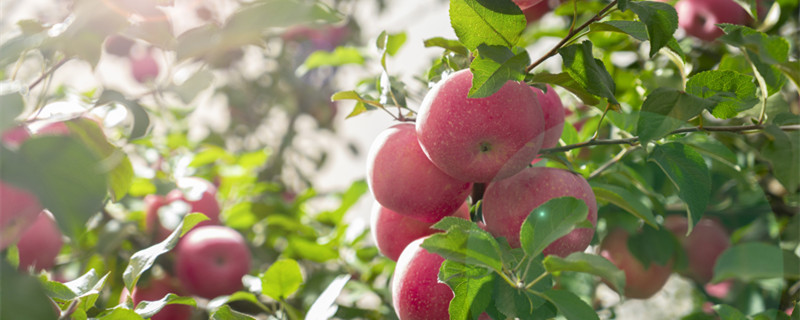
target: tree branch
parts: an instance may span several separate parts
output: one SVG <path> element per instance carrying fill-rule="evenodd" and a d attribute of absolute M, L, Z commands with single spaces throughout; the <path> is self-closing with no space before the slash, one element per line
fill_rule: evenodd
<path fill-rule="evenodd" d="M 60 67 L 70 59 L 67 58 L 63 58 L 57 63 L 55 65 L 45 72 L 38 78 L 28 86 L 28 90 L 31 90 L 47 77 L 57 70 Z"/>

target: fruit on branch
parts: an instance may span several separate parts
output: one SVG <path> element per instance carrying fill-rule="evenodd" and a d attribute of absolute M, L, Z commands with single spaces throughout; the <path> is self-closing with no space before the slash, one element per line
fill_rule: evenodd
<path fill-rule="evenodd" d="M 181 296 L 186 295 L 184 291 L 180 286 L 176 279 L 165 274 L 157 278 L 151 278 L 149 282 L 145 284 L 140 283 L 135 287 L 131 296 L 134 306 L 138 305 L 141 301 L 156 301 L 164 298 L 167 294 L 172 293 Z M 188 305 L 178 304 L 170 304 L 163 307 L 160 311 L 150 318 L 152 320 L 186 320 L 190 319 L 192 312 L 192 307 Z"/>
<path fill-rule="evenodd" d="M 194 229 L 183 237 L 176 248 L 175 272 L 183 287 L 187 289 L 189 293 L 209 299 L 222 295 L 232 294 L 242 288 L 242 277 L 248 273 L 250 268 L 251 255 L 244 237 L 234 230 L 223 226 L 202 226 Z"/>
<path fill-rule="evenodd" d="M 537 21 L 543 17 L 547 13 L 558 6 L 562 2 L 559 0 L 542 0 L 542 1 L 530 7 L 523 9 L 523 13 L 525 16 L 527 23 L 530 24 Z"/>
<path fill-rule="evenodd" d="M 507 179 L 490 183 L 487 187 L 483 200 L 483 218 L 489 232 L 496 237 L 505 237 L 511 246 L 516 248 L 520 246 L 519 236 L 522 224 L 533 209 L 554 198 L 570 196 L 584 201 L 588 208 L 587 218 L 595 227 L 597 220 L 597 206 L 595 196 L 588 182 L 580 175 L 562 169 L 543 167 L 532 167 L 525 170 Z M 552 254 L 564 257 L 571 253 L 585 250 L 589 245 L 594 234 L 594 228 L 577 228 L 552 243 L 543 251 L 544 256 Z"/>
<path fill-rule="evenodd" d="M 43 209 L 37 197 L 27 190 L 4 181 L 0 180 L 0 250 L 4 249 L 19 239 L 25 230 L 31 226 L 36 220 L 39 214 Z"/>
<path fill-rule="evenodd" d="M 134 42 L 130 39 L 120 35 L 112 35 L 107 38 L 104 47 L 106 52 L 112 55 L 123 57 L 127 57 L 130 53 L 132 46 L 133 48 Z"/>
<path fill-rule="evenodd" d="M 726 23 L 744 25 L 750 22 L 751 18 L 744 8 L 732 0 L 680 0 L 675 4 L 675 8 L 678 14 L 679 20 L 679 25 L 687 34 L 706 41 L 713 41 L 724 33 L 716 24 Z"/>
<path fill-rule="evenodd" d="M 29 270 L 31 267 L 36 273 L 42 270 L 51 269 L 55 264 L 55 259 L 59 253 L 63 245 L 62 234 L 57 225 L 54 217 L 49 211 L 43 210 L 39 214 L 34 223 L 24 231 L 17 244 L 19 255 L 19 270 Z"/>
<path fill-rule="evenodd" d="M 661 289 L 669 278 L 672 270 L 673 260 L 671 260 L 665 265 L 659 265 L 654 261 L 646 268 L 630 251 L 628 245 L 629 232 L 621 228 L 615 228 L 608 233 L 601 243 L 599 249 L 600 255 L 604 257 L 613 263 L 621 270 L 625 273 L 626 280 L 624 291 L 624 295 L 629 298 L 638 299 L 646 299 L 651 297 Z"/>
<path fill-rule="evenodd" d="M 216 199 L 217 188 L 210 182 L 198 177 L 185 177 L 177 180 L 178 188 L 171 191 L 164 197 L 157 195 L 147 195 L 144 200 L 146 209 L 145 227 L 148 233 L 156 233 L 156 241 L 165 240 L 187 213 L 198 212 L 205 215 L 210 219 L 199 223 L 197 227 L 208 225 L 217 225 L 221 223 L 219 217 L 221 209 Z"/>
<path fill-rule="evenodd" d="M 449 175 L 457 179 L 468 182 L 490 182 L 510 177 L 523 169 L 534 159 L 542 144 L 544 128 L 544 117 L 536 95 L 525 83 L 509 81 L 498 91 L 489 97 L 481 98 L 468 98 L 467 94 L 472 84 L 472 73 L 466 69 L 457 72 L 438 83 L 425 97 L 421 105 L 416 121 L 417 136 L 424 152 L 436 166 Z"/>
<path fill-rule="evenodd" d="M 385 256 L 392 260 L 397 261 L 404 248 L 410 243 L 415 240 L 440 231 L 432 228 L 433 222 L 427 222 L 415 219 L 409 216 L 397 213 L 383 207 L 379 203 L 374 202 L 371 216 L 371 227 L 373 238 L 380 252 Z M 469 220 L 469 205 L 465 202 L 455 213 L 449 215 Z"/>
<path fill-rule="evenodd" d="M 712 279 L 714 266 L 718 257 L 727 249 L 731 246 L 731 242 L 726 230 L 720 223 L 714 220 L 706 218 L 700 219 L 693 229 L 692 233 L 686 236 L 688 225 L 688 219 L 680 215 L 669 215 L 664 222 L 664 226 L 675 234 L 678 238 L 687 254 L 688 264 L 688 275 L 696 281 L 702 284 L 706 283 Z"/>
<path fill-rule="evenodd" d="M 412 242 L 404 249 L 397 262 L 394 272 L 391 289 L 394 308 L 399 320 L 427 320 L 450 319 L 448 309 L 450 301 L 454 295 L 449 286 L 438 280 L 439 270 L 444 260 L 441 256 L 427 251 L 420 246 L 425 238 L 421 238 Z"/>
<path fill-rule="evenodd" d="M 409 123 L 401 123 L 388 128 L 378 135 L 370 148 L 367 158 L 367 181 L 371 192 L 381 205 L 395 212 L 426 222 L 435 222 L 455 211 L 464 203 L 471 190 L 471 184 L 454 178 L 444 173 L 428 159 L 422 150 L 417 139 L 414 125 Z"/>
<path fill-rule="evenodd" d="M 142 55 L 135 57 L 131 57 L 130 60 L 131 73 L 134 79 L 138 82 L 143 84 L 153 80 L 158 76 L 159 72 L 159 66 L 155 59 L 149 50 Z"/>
<path fill-rule="evenodd" d="M 519 6 L 521 10 L 525 11 L 524 10 L 531 7 L 536 5 L 542 2 L 547 2 L 547 0 L 513 0 L 513 2 Z"/>
<path fill-rule="evenodd" d="M 550 85 L 547 85 L 547 93 L 546 93 L 540 89 L 531 86 L 531 89 L 537 94 L 538 100 L 542 109 L 544 118 L 544 136 L 541 149 L 556 147 L 563 131 L 565 115 L 565 110 L 560 98 Z"/>

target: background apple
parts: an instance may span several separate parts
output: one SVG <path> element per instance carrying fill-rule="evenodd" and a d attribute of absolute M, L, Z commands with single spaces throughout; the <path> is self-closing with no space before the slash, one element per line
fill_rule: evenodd
<path fill-rule="evenodd" d="M 538 3 L 534 5 L 527 8 L 523 9 L 523 14 L 525 15 L 527 23 L 530 24 L 537 21 L 543 17 L 547 13 L 551 11 L 558 6 L 561 2 L 561 0 L 543 0 Z"/>
<path fill-rule="evenodd" d="M 417 139 L 414 125 L 409 123 L 400 123 L 385 130 L 378 135 L 370 148 L 367 158 L 367 180 L 370 190 L 378 202 L 383 206 L 395 212 L 428 222 L 434 222 L 452 213 L 460 207 L 468 196 L 471 189 L 471 183 L 460 181 L 444 173 L 427 158 L 420 147 Z"/>
<path fill-rule="evenodd" d="M 216 199 L 217 188 L 210 182 L 198 177 L 185 177 L 177 180 L 177 189 L 172 190 L 164 197 L 157 195 L 147 195 L 144 200 L 146 213 L 145 223 L 147 232 L 156 232 L 156 241 L 165 240 L 187 213 L 197 212 L 204 214 L 210 219 L 199 223 L 197 227 L 209 225 L 217 225 L 221 223 L 219 217 L 221 209 Z"/>
<path fill-rule="evenodd" d="M 416 119 L 417 136 L 424 152 L 436 166 L 449 175 L 460 180 L 470 182 L 487 182 L 503 179 L 513 175 L 526 167 L 536 155 L 542 144 L 544 125 L 543 112 L 533 91 L 524 83 L 509 81 L 496 93 L 486 98 L 466 98 L 472 83 L 472 73 L 465 69 L 456 72 L 440 82 L 425 96 Z"/>
<path fill-rule="evenodd" d="M 123 57 L 127 57 L 130 53 L 130 51 L 134 43 L 131 39 L 120 35 L 112 35 L 106 39 L 104 47 L 106 52 L 113 55 Z"/>
<path fill-rule="evenodd" d="M 135 287 L 131 296 L 134 306 L 138 305 L 142 301 L 156 301 L 161 299 L 170 293 L 182 296 L 186 295 L 175 279 L 165 274 L 157 278 L 152 278 L 145 284 L 140 283 Z M 150 319 L 153 320 L 185 320 L 190 319 L 192 312 L 192 307 L 188 305 L 178 304 L 171 304 L 164 307 Z"/>
<path fill-rule="evenodd" d="M 30 137 L 30 132 L 26 126 L 22 125 L 17 126 L 13 127 L 6 130 L 2 133 L 2 137 L 0 138 L 5 146 L 13 148 L 17 148 L 26 140 Z"/>
<path fill-rule="evenodd" d="M 400 214 L 385 208 L 375 201 L 371 215 L 371 227 L 373 238 L 380 252 L 385 256 L 392 260 L 397 261 L 404 248 L 410 243 L 415 240 L 440 231 L 430 227 L 436 222 L 427 222 L 415 219 L 406 215 Z M 469 220 L 469 205 L 465 202 L 452 216 L 458 217 Z"/>
<path fill-rule="evenodd" d="M 610 231 L 603 240 L 599 247 L 599 254 L 609 260 L 625 273 L 626 280 L 624 295 L 629 298 L 640 299 L 646 299 L 651 297 L 656 293 L 661 290 L 671 274 L 672 260 L 664 267 L 653 262 L 647 268 L 629 251 L 628 244 L 629 233 L 625 230 L 621 228 L 617 228 Z"/>
<path fill-rule="evenodd" d="M 55 263 L 55 259 L 58 255 L 63 245 L 62 233 L 60 231 L 52 214 L 48 210 L 43 210 L 39 214 L 34 223 L 24 231 L 17 244 L 19 255 L 19 270 L 26 270 L 32 268 L 36 272 L 46 269 L 51 269 Z"/>
<path fill-rule="evenodd" d="M 250 269 L 251 254 L 244 238 L 237 232 L 230 228 L 222 226 L 204 226 L 194 229 L 184 236 L 176 249 L 177 253 L 175 261 L 175 273 L 183 286 L 192 294 L 210 299 L 222 295 L 231 294 L 242 288 L 242 277 L 248 273 Z"/>
<path fill-rule="evenodd" d="M 751 19 L 749 15 L 744 8 L 732 0 L 682 0 L 675 3 L 675 8 L 678 14 L 679 20 L 679 25 L 686 33 L 690 35 L 706 41 L 713 41 L 724 33 L 716 24 L 725 23 L 744 25 L 748 23 Z"/>
<path fill-rule="evenodd" d="M 400 320 L 445 320 L 450 319 L 448 309 L 450 301 L 454 295 L 449 286 L 444 283 L 439 282 L 438 277 L 439 270 L 444 260 L 441 256 L 429 252 L 419 246 L 426 238 L 420 238 L 410 243 L 401 254 L 397 262 L 393 276 L 391 289 L 393 304 L 396 314 Z"/>
<path fill-rule="evenodd" d="M 725 229 L 720 223 L 712 219 L 702 218 L 695 226 L 691 234 L 686 237 L 686 232 L 688 228 L 688 222 L 687 218 L 681 215 L 669 215 L 664 222 L 664 226 L 675 234 L 682 244 L 687 255 L 688 263 L 688 273 L 691 278 L 702 284 L 706 283 L 712 279 L 714 266 L 720 254 L 731 246 L 730 238 Z"/>
<path fill-rule="evenodd" d="M 513 2 L 523 10 L 538 4 L 542 2 L 546 2 L 548 0 L 513 0 Z"/>
<path fill-rule="evenodd" d="M 541 148 L 551 148 L 557 146 L 563 131 L 564 126 L 565 112 L 564 107 L 560 98 L 550 85 L 547 85 L 547 93 L 538 88 L 531 86 L 531 89 L 536 93 L 538 100 L 543 112 L 544 120 L 544 136 Z M 541 2 L 546 4 L 546 1 Z"/>
<path fill-rule="evenodd" d="M 589 184 L 582 176 L 562 169 L 542 167 L 525 168 L 525 170 L 507 179 L 491 183 L 487 187 L 483 202 L 483 218 L 490 233 L 497 237 L 505 237 L 513 247 L 520 247 L 519 236 L 521 226 L 532 210 L 551 199 L 559 197 L 570 196 L 583 200 L 586 204 L 589 210 L 587 218 L 595 226 L 597 221 L 597 206 L 594 194 Z M 594 234 L 594 229 L 580 228 L 574 230 L 552 243 L 542 252 L 546 255 L 553 254 L 563 257 L 573 252 L 582 251 L 588 247 Z"/>
<path fill-rule="evenodd" d="M 131 74 L 136 81 L 143 84 L 156 78 L 159 73 L 159 66 L 149 50 L 140 56 L 132 56 L 130 59 Z"/>
<path fill-rule="evenodd" d="M 24 231 L 36 221 L 38 214 L 43 208 L 36 197 L 30 192 L 24 189 L 0 180 L 0 231 L 2 231 L 0 238 L 0 250 L 4 249 L 11 244 L 19 239 Z"/>

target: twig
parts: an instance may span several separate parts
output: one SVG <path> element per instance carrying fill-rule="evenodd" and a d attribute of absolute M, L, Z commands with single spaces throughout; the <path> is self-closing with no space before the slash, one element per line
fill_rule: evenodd
<path fill-rule="evenodd" d="M 28 90 L 31 90 L 47 77 L 57 70 L 60 67 L 70 59 L 67 58 L 63 58 L 57 63 L 55 65 L 45 72 L 38 78 L 28 86 Z"/>
<path fill-rule="evenodd" d="M 619 153 L 614 157 L 605 163 L 595 170 L 588 176 L 587 180 L 591 180 L 613 165 L 621 160 L 624 156 L 630 152 L 640 148 L 640 146 L 633 146 L 635 147 L 625 148 Z"/>
<path fill-rule="evenodd" d="M 72 314 L 76 311 L 79 305 L 80 299 L 78 299 L 80 298 L 72 300 L 72 301 L 67 309 L 62 312 L 58 319 L 61 320 L 65 320 L 70 319 Z"/>
<path fill-rule="evenodd" d="M 573 37 L 591 24 L 602 19 L 603 14 L 609 10 L 610 10 L 617 4 L 617 0 L 615 0 L 610 3 L 594 16 L 590 19 L 577 28 L 570 31 L 567 36 L 566 36 L 547 53 L 536 61 L 530 65 L 525 69 L 526 73 L 530 72 L 532 70 L 537 66 L 547 59 L 555 55 L 562 46 L 569 41 Z"/>

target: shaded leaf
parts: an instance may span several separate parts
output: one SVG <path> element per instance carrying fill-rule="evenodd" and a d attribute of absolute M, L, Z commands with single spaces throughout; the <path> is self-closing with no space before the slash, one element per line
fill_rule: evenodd
<path fill-rule="evenodd" d="M 469 91 L 468 97 L 473 98 L 481 98 L 490 96 L 496 92 L 509 81 L 522 81 L 525 77 L 525 68 L 530 63 L 530 59 L 526 50 L 522 48 L 517 47 L 513 50 L 500 46 L 489 46 L 481 44 L 478 48 L 478 56 L 474 59 L 470 65 L 470 70 L 473 76 L 472 85 Z"/>
<path fill-rule="evenodd" d="M 675 89 L 661 87 L 655 90 L 647 96 L 642 106 L 637 124 L 637 133 L 639 137 L 639 141 L 644 145 L 649 141 L 661 138 L 673 130 L 678 128 L 688 120 L 698 115 L 705 109 L 713 105 L 713 102 L 705 100 Z"/>
<path fill-rule="evenodd" d="M 598 200 L 605 201 L 613 204 L 641 219 L 653 227 L 658 227 L 651 210 L 642 200 L 648 197 L 636 188 L 625 188 L 612 185 L 597 183 L 590 183 L 593 191 Z"/>
<path fill-rule="evenodd" d="M 550 200 L 532 210 L 521 226 L 520 235 L 520 245 L 528 256 L 537 256 L 551 243 L 572 231 L 578 223 L 586 220 L 588 213 L 588 208 L 584 201 L 571 197 L 559 197 Z"/>
<path fill-rule="evenodd" d="M 499 272 L 503 267 L 501 258 L 499 245 L 492 235 L 477 226 L 477 224 L 459 218 L 451 217 L 446 217 L 431 227 L 433 228 L 447 231 L 444 233 L 436 233 L 424 240 L 421 246 L 430 252 L 438 254 L 446 259 L 472 265 L 487 267 Z"/>
<path fill-rule="evenodd" d="M 541 72 L 527 77 L 526 81 L 530 83 L 547 83 L 563 87 L 564 88 L 572 93 L 580 99 L 585 105 L 596 105 L 600 102 L 594 95 L 590 93 L 567 73 L 563 72 L 564 73 L 553 74 L 546 72 Z"/>
<path fill-rule="evenodd" d="M 454 291 L 454 298 L 450 301 L 449 308 L 450 319 L 460 319 L 465 320 L 477 318 L 490 303 L 494 286 L 495 274 L 491 271 L 482 267 L 466 265 L 452 260 L 445 260 L 440 268 L 439 279 L 447 284 Z"/>
<path fill-rule="evenodd" d="M 657 164 L 667 176 L 678 191 L 678 196 L 686 203 L 688 211 L 687 216 L 690 222 L 687 232 L 688 235 L 695 224 L 699 221 L 703 214 L 709 201 L 711 185 L 711 179 L 709 171 L 704 160 L 700 154 L 688 145 L 676 142 L 672 142 L 656 146 L 650 154 L 648 160 Z"/>
<path fill-rule="evenodd" d="M 608 260 L 601 256 L 579 252 L 575 252 L 564 258 L 559 257 L 555 255 L 546 256 L 543 262 L 544 268 L 550 273 L 567 271 L 587 273 L 598 276 L 608 281 L 614 289 L 622 295 L 625 285 L 625 273 Z"/>
<path fill-rule="evenodd" d="M 619 104 L 615 97 L 616 85 L 613 79 L 606 69 L 602 61 L 593 57 L 592 48 L 592 43 L 588 40 L 578 44 L 574 44 L 557 50 L 563 59 L 563 67 L 572 78 L 590 93 L 600 97 L 606 98 L 613 104 L 617 105 Z"/>
<path fill-rule="evenodd" d="M 210 316 L 210 320 L 246 320 L 257 319 L 253 317 L 243 313 L 232 310 L 230 306 L 224 305 L 213 312 Z"/>
<path fill-rule="evenodd" d="M 727 119 L 737 116 L 739 112 L 747 110 L 755 106 L 758 101 L 756 94 L 756 86 L 753 81 L 752 77 L 733 71 L 721 71 L 714 70 L 698 73 L 688 79 L 686 86 L 686 92 L 705 99 L 713 101 L 715 104 L 709 109 L 716 118 Z"/>
<path fill-rule="evenodd" d="M 636 13 L 640 20 L 645 24 L 650 42 L 650 57 L 654 56 L 660 49 L 666 45 L 673 39 L 673 35 L 678 26 L 678 16 L 675 8 L 667 3 L 654 1 L 637 1 L 629 3 L 629 8 Z"/>
<path fill-rule="evenodd" d="M 599 319 L 596 312 L 589 305 L 574 294 L 568 291 L 562 290 L 551 289 L 542 293 L 542 296 L 556 306 L 561 313 L 567 320 L 572 320 Z"/>
<path fill-rule="evenodd" d="M 747 242 L 732 246 L 720 254 L 715 263 L 713 277 L 711 282 L 716 283 L 724 280 L 733 278 L 748 281 L 763 279 L 791 277 L 797 277 L 800 272 L 800 259 L 793 253 L 788 251 L 784 251 L 778 246 L 765 243 L 755 242 Z"/>
<path fill-rule="evenodd" d="M 196 306 L 196 303 L 194 299 L 190 297 L 183 297 L 176 295 L 172 293 L 168 293 L 162 298 L 158 300 L 154 301 L 142 301 L 137 304 L 134 311 L 138 314 L 144 318 L 150 318 L 160 311 L 165 307 L 170 304 L 181 304 L 193 306 Z"/>

